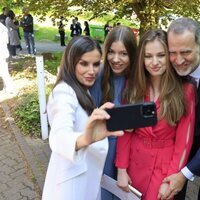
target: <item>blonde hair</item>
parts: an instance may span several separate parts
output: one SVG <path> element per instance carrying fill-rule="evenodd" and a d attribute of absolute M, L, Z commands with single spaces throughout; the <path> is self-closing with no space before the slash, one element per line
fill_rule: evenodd
<path fill-rule="evenodd" d="M 167 63 L 167 67 L 166 72 L 162 75 L 161 82 L 162 86 L 161 87 L 159 99 L 160 103 L 160 111 L 158 114 L 158 118 L 165 118 L 170 125 L 175 125 L 179 121 L 182 116 L 186 112 L 184 100 L 183 86 L 181 78 L 176 74 L 174 70 L 169 61 L 169 58 L 167 42 L 167 36 L 165 31 L 158 29 L 153 29 L 146 32 L 142 37 L 140 41 L 136 57 L 137 59 L 134 73 L 132 75 L 132 79 L 129 79 L 125 93 L 125 99 L 130 103 L 142 102 L 147 93 L 148 89 L 151 84 L 149 73 L 147 71 L 144 66 L 145 45 L 149 42 L 151 42 L 156 40 L 160 42 L 163 46 L 165 50 Z"/>

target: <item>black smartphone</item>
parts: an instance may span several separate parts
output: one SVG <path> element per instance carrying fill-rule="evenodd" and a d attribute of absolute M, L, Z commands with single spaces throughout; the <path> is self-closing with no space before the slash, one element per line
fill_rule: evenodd
<path fill-rule="evenodd" d="M 110 119 L 106 120 L 106 122 L 107 130 L 111 131 L 124 130 L 129 129 L 140 128 L 148 126 L 152 126 L 156 124 L 157 122 L 156 106 L 154 102 L 142 102 L 144 103 L 130 104 L 118 106 L 117 106 L 111 109 L 106 109 L 106 112 L 111 116 Z"/>

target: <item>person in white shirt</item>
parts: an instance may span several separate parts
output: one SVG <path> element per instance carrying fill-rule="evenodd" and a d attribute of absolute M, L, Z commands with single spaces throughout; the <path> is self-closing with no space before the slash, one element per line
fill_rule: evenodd
<path fill-rule="evenodd" d="M 8 68 L 7 58 L 9 57 L 9 53 L 7 45 L 8 43 L 8 29 L 0 22 L 0 55 L 0 76 L 3 80 L 4 88 L 6 93 L 12 93 L 14 92 L 13 87 L 13 83 L 11 77 L 9 73 Z"/>

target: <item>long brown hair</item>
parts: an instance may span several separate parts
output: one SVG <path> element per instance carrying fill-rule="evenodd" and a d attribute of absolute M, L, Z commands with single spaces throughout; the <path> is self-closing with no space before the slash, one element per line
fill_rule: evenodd
<path fill-rule="evenodd" d="M 117 26 L 113 28 L 113 29 L 106 37 L 106 39 L 104 43 L 103 62 L 104 68 L 103 67 L 102 84 L 101 86 L 102 90 L 102 103 L 109 101 L 113 102 L 114 98 L 114 87 L 112 83 L 112 79 L 114 75 L 107 59 L 107 55 L 113 42 L 116 42 L 121 41 L 124 45 L 128 54 L 128 55 L 130 62 L 130 66 L 125 70 L 124 74 L 126 79 L 129 79 L 130 73 L 134 68 L 134 63 L 136 50 L 137 46 L 135 37 L 133 32 L 129 27 L 123 26 Z"/>
<path fill-rule="evenodd" d="M 95 107 L 92 99 L 88 93 L 86 88 L 77 80 L 75 73 L 75 68 L 80 59 L 81 59 L 82 55 L 86 53 L 94 50 L 97 49 L 102 56 L 102 53 L 101 48 L 98 42 L 86 36 L 77 36 L 79 37 L 74 37 L 69 43 L 66 48 L 61 61 L 60 68 L 56 82 L 54 88 L 59 82 L 63 81 L 65 82 L 73 88 L 77 96 L 79 102 L 83 109 L 90 115 L 94 108 Z"/>
<path fill-rule="evenodd" d="M 137 53 L 137 58 L 136 62 L 135 71 L 132 75 L 132 79 L 129 79 L 125 93 L 126 98 L 127 98 L 129 103 L 133 103 L 140 102 L 144 101 L 144 97 L 146 96 L 148 89 L 151 84 L 150 77 L 149 79 L 149 74 L 145 68 L 144 63 L 145 51 L 145 47 L 148 42 L 151 42 L 156 40 L 160 42 L 163 46 L 165 50 L 166 55 L 167 65 L 166 72 L 162 75 L 161 80 L 161 87 L 159 99 L 161 106 L 159 116 L 159 118 L 165 118 L 171 126 L 179 121 L 182 115 L 186 112 L 184 100 L 183 86 L 181 78 L 177 75 L 170 63 L 169 58 L 167 42 L 167 35 L 165 31 L 158 29 L 153 29 L 146 32 L 142 37 L 140 41 Z"/>

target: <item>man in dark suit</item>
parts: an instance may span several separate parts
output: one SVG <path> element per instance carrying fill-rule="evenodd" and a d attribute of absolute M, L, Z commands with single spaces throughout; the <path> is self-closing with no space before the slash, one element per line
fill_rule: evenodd
<path fill-rule="evenodd" d="M 24 9 L 23 7 L 23 11 L 22 9 L 24 15 L 23 16 L 22 20 L 21 20 L 20 24 L 23 29 L 24 35 L 24 39 L 26 44 L 27 50 L 29 54 L 34 54 L 35 56 L 36 52 L 34 36 L 34 29 L 33 18 L 31 14 L 30 14 L 28 9 L 26 6 Z"/>
<path fill-rule="evenodd" d="M 177 73 L 181 76 L 186 76 L 192 78 L 197 84 L 198 97 L 199 101 L 196 110 L 196 121 L 193 147 L 192 148 L 189 163 L 182 169 L 180 169 L 180 172 L 171 175 L 165 178 L 163 181 L 169 184 L 168 191 L 163 194 L 162 199 L 171 199 L 175 195 L 175 200 L 184 200 L 186 192 L 186 184 L 187 180 L 193 180 L 195 175 L 200 176 L 200 147 L 199 149 L 200 143 L 200 88 L 199 84 L 200 74 L 200 25 L 195 21 L 189 18 L 180 18 L 173 21 L 170 25 L 167 32 L 168 36 L 169 56 L 172 64 Z M 198 198 L 200 200 L 200 194 Z M 182 190 L 183 186 L 185 188 Z M 180 193 L 177 195 L 175 194 Z"/>

